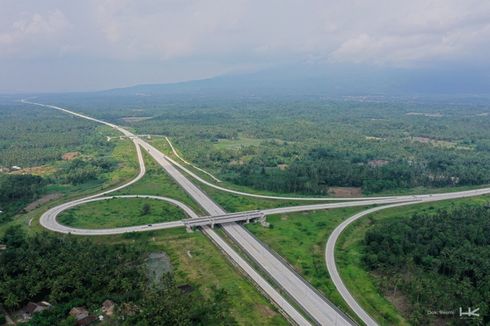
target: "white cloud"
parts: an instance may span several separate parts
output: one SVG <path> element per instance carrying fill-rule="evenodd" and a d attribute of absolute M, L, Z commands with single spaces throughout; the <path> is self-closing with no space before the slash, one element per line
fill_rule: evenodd
<path fill-rule="evenodd" d="M 60 41 L 62 36 L 70 26 L 64 14 L 60 10 L 56 9 L 42 14 L 41 13 L 21 14 L 19 18 L 11 23 L 7 30 L 0 32 L 0 54 L 9 54 L 18 55 L 21 51 L 37 52 L 36 46 L 42 43 L 52 46 L 54 42 Z M 62 48 L 62 44 L 56 43 L 56 46 Z"/>
<path fill-rule="evenodd" d="M 201 71 L 210 71 L 212 67 L 217 73 L 226 70 L 303 61 L 334 61 L 401 66 L 429 65 L 438 61 L 471 62 L 479 61 L 490 64 L 490 2 L 486 0 L 348 0 L 266 0 L 92 0 L 80 1 L 50 0 L 36 1 L 0 0 L 0 57 L 11 62 L 22 59 L 35 62 L 50 58 L 49 64 L 56 65 L 56 56 L 68 60 L 84 60 L 88 62 L 119 62 L 122 69 L 136 63 L 149 66 L 153 64 L 172 65 L 170 71 L 177 71 L 175 64 L 182 64 L 183 77 L 191 75 L 185 63 L 191 62 L 196 66 L 202 64 Z"/>

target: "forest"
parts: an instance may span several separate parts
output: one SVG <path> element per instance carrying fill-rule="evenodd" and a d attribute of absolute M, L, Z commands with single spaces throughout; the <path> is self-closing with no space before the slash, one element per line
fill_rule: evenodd
<path fill-rule="evenodd" d="M 487 127 L 490 122 L 490 109 L 486 104 L 469 99 L 377 98 L 343 98 L 293 97 L 288 98 L 254 97 L 229 98 L 225 95 L 218 97 L 167 96 L 163 98 L 157 96 L 144 98 L 128 95 L 111 97 L 111 102 L 101 96 L 46 99 L 133 129 L 138 133 L 169 136 L 185 157 L 201 167 L 209 170 L 225 181 L 254 188 L 284 193 L 325 194 L 332 187 L 360 187 L 365 194 L 408 190 L 419 187 L 430 188 L 483 185 L 490 183 L 490 132 Z"/>
<path fill-rule="evenodd" d="M 446 210 L 441 210 L 433 213 L 415 214 L 409 218 L 397 218 L 375 223 L 365 234 L 363 260 L 366 267 L 376 275 L 386 295 L 393 296 L 398 290 L 406 297 L 410 305 L 408 312 L 410 321 L 415 324 L 441 323 L 452 325 L 489 323 L 490 291 L 490 206 L 474 205 L 466 205 Z M 459 315 L 459 306 L 465 310 L 479 308 L 479 313 L 482 317 L 477 320 L 460 320 Z M 454 311 L 456 314 L 449 316 L 431 315 L 428 311 L 442 311 Z"/>
<path fill-rule="evenodd" d="M 150 279 L 145 262 L 147 255 L 143 247 L 136 244 L 100 245 L 86 239 L 81 240 L 69 235 L 61 237 L 47 233 L 37 234 L 31 237 L 26 235 L 20 227 L 12 227 L 7 230 L 1 242 L 7 245 L 7 249 L 0 253 L 0 301 L 9 310 L 18 309 L 30 301 L 48 301 L 53 307 L 35 315 L 27 324 L 35 326 L 68 325 L 75 325 L 75 321 L 68 315 L 69 310 L 76 306 L 85 306 L 92 312 L 98 309 L 104 300 L 110 299 L 116 303 L 116 313 L 112 320 L 114 325 L 235 325 L 234 318 L 228 314 L 227 292 L 215 288 L 212 293 L 205 296 L 197 290 L 184 294 L 169 272 L 156 282 Z"/>
<path fill-rule="evenodd" d="M 0 210 L 2 211 L 0 214 L 0 224 L 9 220 L 26 205 L 38 197 L 45 189 L 46 185 L 46 181 L 42 178 L 38 176 L 26 175 L 4 175 L 0 174 Z"/>
<path fill-rule="evenodd" d="M 115 148 L 114 142 L 108 142 L 105 137 L 111 130 L 102 130 L 101 127 L 81 119 L 76 119 L 55 111 L 22 104 L 13 101 L 8 103 L 0 103 L 0 162 L 0 220 L 0 224 L 11 220 L 16 214 L 21 212 L 30 203 L 41 197 L 49 191 L 49 187 L 64 185 L 78 186 L 91 182 L 101 182 L 107 174 L 117 168 L 117 162 L 111 157 L 106 155 Z M 75 154 L 73 158 L 63 159 L 65 153 Z"/>

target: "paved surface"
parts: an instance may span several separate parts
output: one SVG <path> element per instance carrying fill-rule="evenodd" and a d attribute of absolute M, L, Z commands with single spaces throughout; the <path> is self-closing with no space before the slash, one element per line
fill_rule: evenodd
<path fill-rule="evenodd" d="M 326 265 L 331 278 L 338 291 L 349 306 L 366 325 L 372 326 L 377 324 L 361 306 L 357 302 L 350 293 L 341 278 L 337 269 L 335 261 L 335 247 L 339 237 L 346 227 L 361 218 L 377 211 L 397 207 L 421 203 L 422 202 L 431 202 L 443 200 L 463 198 L 488 194 L 490 193 L 489 187 L 484 189 L 472 190 L 460 192 L 423 196 L 418 196 L 418 200 L 398 203 L 372 208 L 356 214 L 346 220 L 336 227 L 329 237 L 326 244 L 325 257 Z"/>
<path fill-rule="evenodd" d="M 252 279 L 261 290 L 295 323 L 299 325 L 312 325 L 309 321 L 294 307 L 261 275 L 230 246 L 209 227 L 203 227 L 202 230 L 232 261 L 237 266 Z M 65 112 L 83 118 L 107 125 L 120 131 L 134 141 L 136 145 L 141 145 L 174 179 L 178 183 L 207 211 L 212 215 L 223 215 L 225 212 L 187 179 L 173 166 L 165 159 L 164 155 L 152 146 L 143 141 L 124 129 L 112 124 L 76 113 L 54 106 L 21 100 L 25 103 L 47 107 Z M 117 188 L 118 190 L 139 180 L 144 175 L 144 164 L 139 146 L 137 148 L 141 171 L 136 179 L 127 184 Z M 76 201 L 71 201 L 78 205 L 82 201 L 90 200 L 99 196 L 115 191 L 111 190 L 103 193 L 87 197 Z M 55 231 L 66 233 L 71 231 L 59 229 L 60 223 L 54 223 L 51 219 L 51 222 Z M 43 219 L 48 221 L 48 215 Z M 152 230 L 152 226 L 145 229 Z M 107 230 L 107 232 L 112 232 L 112 230 Z M 343 323 L 338 323 L 338 325 L 343 325 Z M 55 218 L 56 214 L 51 215 Z"/>
<path fill-rule="evenodd" d="M 348 225 L 362 217 L 382 209 L 419 203 L 476 196 L 490 193 L 490 188 L 439 194 L 377 197 L 345 198 L 318 198 L 286 197 L 259 195 L 236 191 L 212 184 L 201 178 L 178 163 L 164 155 L 152 146 L 124 129 L 112 124 L 64 109 L 54 106 L 23 101 L 28 103 L 52 108 L 106 125 L 118 130 L 133 140 L 137 147 L 141 170 L 137 178 L 127 184 L 101 194 L 88 197 L 81 201 L 104 200 L 94 198 L 120 189 L 139 180 L 144 173 L 144 165 L 139 147 L 140 146 L 152 156 L 175 180 L 193 198 L 211 215 L 225 215 L 224 211 L 179 171 L 176 166 L 204 184 L 226 192 L 260 198 L 319 201 L 332 200 L 355 200 L 347 202 L 318 204 L 269 209 L 261 212 L 267 215 L 323 209 L 381 204 L 386 205 L 370 209 L 357 214 L 340 224 L 333 232 L 327 241 L 325 257 L 328 270 L 336 287 L 344 299 L 357 315 L 368 325 L 376 325 L 375 321 L 363 310 L 350 294 L 340 278 L 335 263 L 334 248 L 339 236 Z M 258 264 L 318 323 L 322 325 L 347 325 L 353 323 L 325 299 L 296 273 L 285 265 L 277 254 L 266 248 L 246 230 L 236 223 L 222 225 L 225 232 Z M 210 227 L 202 227 L 203 231 L 263 290 L 296 324 L 306 325 L 310 323 L 293 307 L 260 275 L 222 239 Z M 124 232 L 149 230 L 165 227 L 155 224 L 151 227 L 147 226 L 139 226 L 127 228 Z M 116 229 L 106 229 L 100 234 L 114 234 Z M 58 223 L 54 231 L 64 232 Z M 78 200 L 62 205 L 80 204 Z M 168 223 L 168 227 L 176 227 L 181 225 L 172 226 Z M 87 231 L 102 231 L 100 230 L 83 230 Z M 172 223 L 182 223 L 180 220 Z"/>
<path fill-rule="evenodd" d="M 175 149 L 168 137 L 165 137 L 166 140 L 169 145 L 170 146 L 173 153 L 173 154 L 183 162 L 188 165 L 193 167 L 193 168 L 206 174 L 210 177 L 217 182 L 221 183 L 222 181 L 209 172 L 196 166 L 182 158 Z"/>
<path fill-rule="evenodd" d="M 50 209 L 43 214 L 40 219 L 40 224 L 47 229 L 57 232 L 65 233 L 69 233 L 77 235 L 93 236 L 98 235 L 111 235 L 132 232 L 140 232 L 144 231 L 166 229 L 185 226 L 182 221 L 173 221 L 136 226 L 101 229 L 87 229 L 71 227 L 62 224 L 57 221 L 57 216 L 64 211 L 80 205 L 98 201 L 109 200 L 115 198 L 145 198 L 165 201 L 179 207 L 184 210 L 189 217 L 197 217 L 193 210 L 184 204 L 180 202 L 170 198 L 158 196 L 144 195 L 123 195 L 119 196 L 106 196 L 80 200 L 73 201 L 59 205 Z"/>

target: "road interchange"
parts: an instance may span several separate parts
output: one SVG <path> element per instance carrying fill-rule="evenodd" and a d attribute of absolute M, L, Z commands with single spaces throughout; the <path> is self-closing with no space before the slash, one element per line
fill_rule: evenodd
<path fill-rule="evenodd" d="M 64 227 L 56 221 L 56 208 L 65 205 L 72 207 L 83 203 L 111 198 L 106 195 L 123 188 L 141 179 L 145 172 L 144 164 L 141 153 L 141 148 L 148 152 L 184 190 L 202 206 L 211 216 L 227 214 L 221 208 L 179 171 L 183 171 L 200 182 L 226 192 L 259 198 L 314 201 L 339 200 L 347 200 L 343 198 L 293 197 L 284 197 L 253 194 L 237 191 L 212 184 L 201 178 L 141 139 L 119 126 L 58 107 L 23 100 L 24 103 L 43 106 L 66 112 L 73 115 L 107 125 L 118 130 L 133 141 L 136 147 L 140 164 L 140 172 L 137 177 L 126 184 L 105 192 L 57 206 L 41 216 L 41 224 L 48 229 L 59 232 L 86 235 L 96 235 L 91 232 L 96 231 L 100 234 L 113 234 L 138 231 L 144 231 L 183 226 L 181 221 L 169 222 L 124 228 L 89 230 Z M 322 296 L 282 261 L 278 255 L 263 245 L 241 226 L 235 223 L 223 224 L 223 229 L 253 260 L 259 266 L 294 299 L 314 322 L 323 325 L 348 325 L 354 323 Z M 347 202 L 296 206 L 261 210 L 266 215 L 344 207 L 375 205 L 384 205 L 361 212 L 347 219 L 333 231 L 327 242 L 325 254 L 327 268 L 337 289 L 347 303 L 361 320 L 368 325 L 376 325 L 375 321 L 362 309 L 345 287 L 336 268 L 334 250 L 336 241 L 344 229 L 350 224 L 362 217 L 382 209 L 427 202 L 476 196 L 490 193 L 490 187 L 473 190 L 448 193 L 420 195 L 351 198 Z M 229 245 L 209 227 L 202 227 L 202 231 L 225 252 L 232 261 L 239 266 L 276 305 L 294 322 L 301 325 L 312 324 L 256 271 Z M 198 216 L 187 207 L 192 213 L 188 212 L 181 203 L 174 200 L 173 204 L 182 208 L 191 218 Z M 173 200 L 165 197 L 152 199 Z M 133 195 L 137 197 L 146 197 L 143 195 Z"/>

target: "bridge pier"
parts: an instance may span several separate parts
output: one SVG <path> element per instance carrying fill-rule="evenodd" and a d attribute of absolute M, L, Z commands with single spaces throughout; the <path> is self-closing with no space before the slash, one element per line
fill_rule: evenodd
<path fill-rule="evenodd" d="M 262 215 L 258 220 L 260 224 L 264 227 L 269 227 L 270 225 L 271 224 L 267 222 L 266 219 L 266 215 Z"/>
<path fill-rule="evenodd" d="M 193 227 L 188 225 L 186 226 L 186 230 L 189 234 L 190 233 L 194 232 Z"/>

